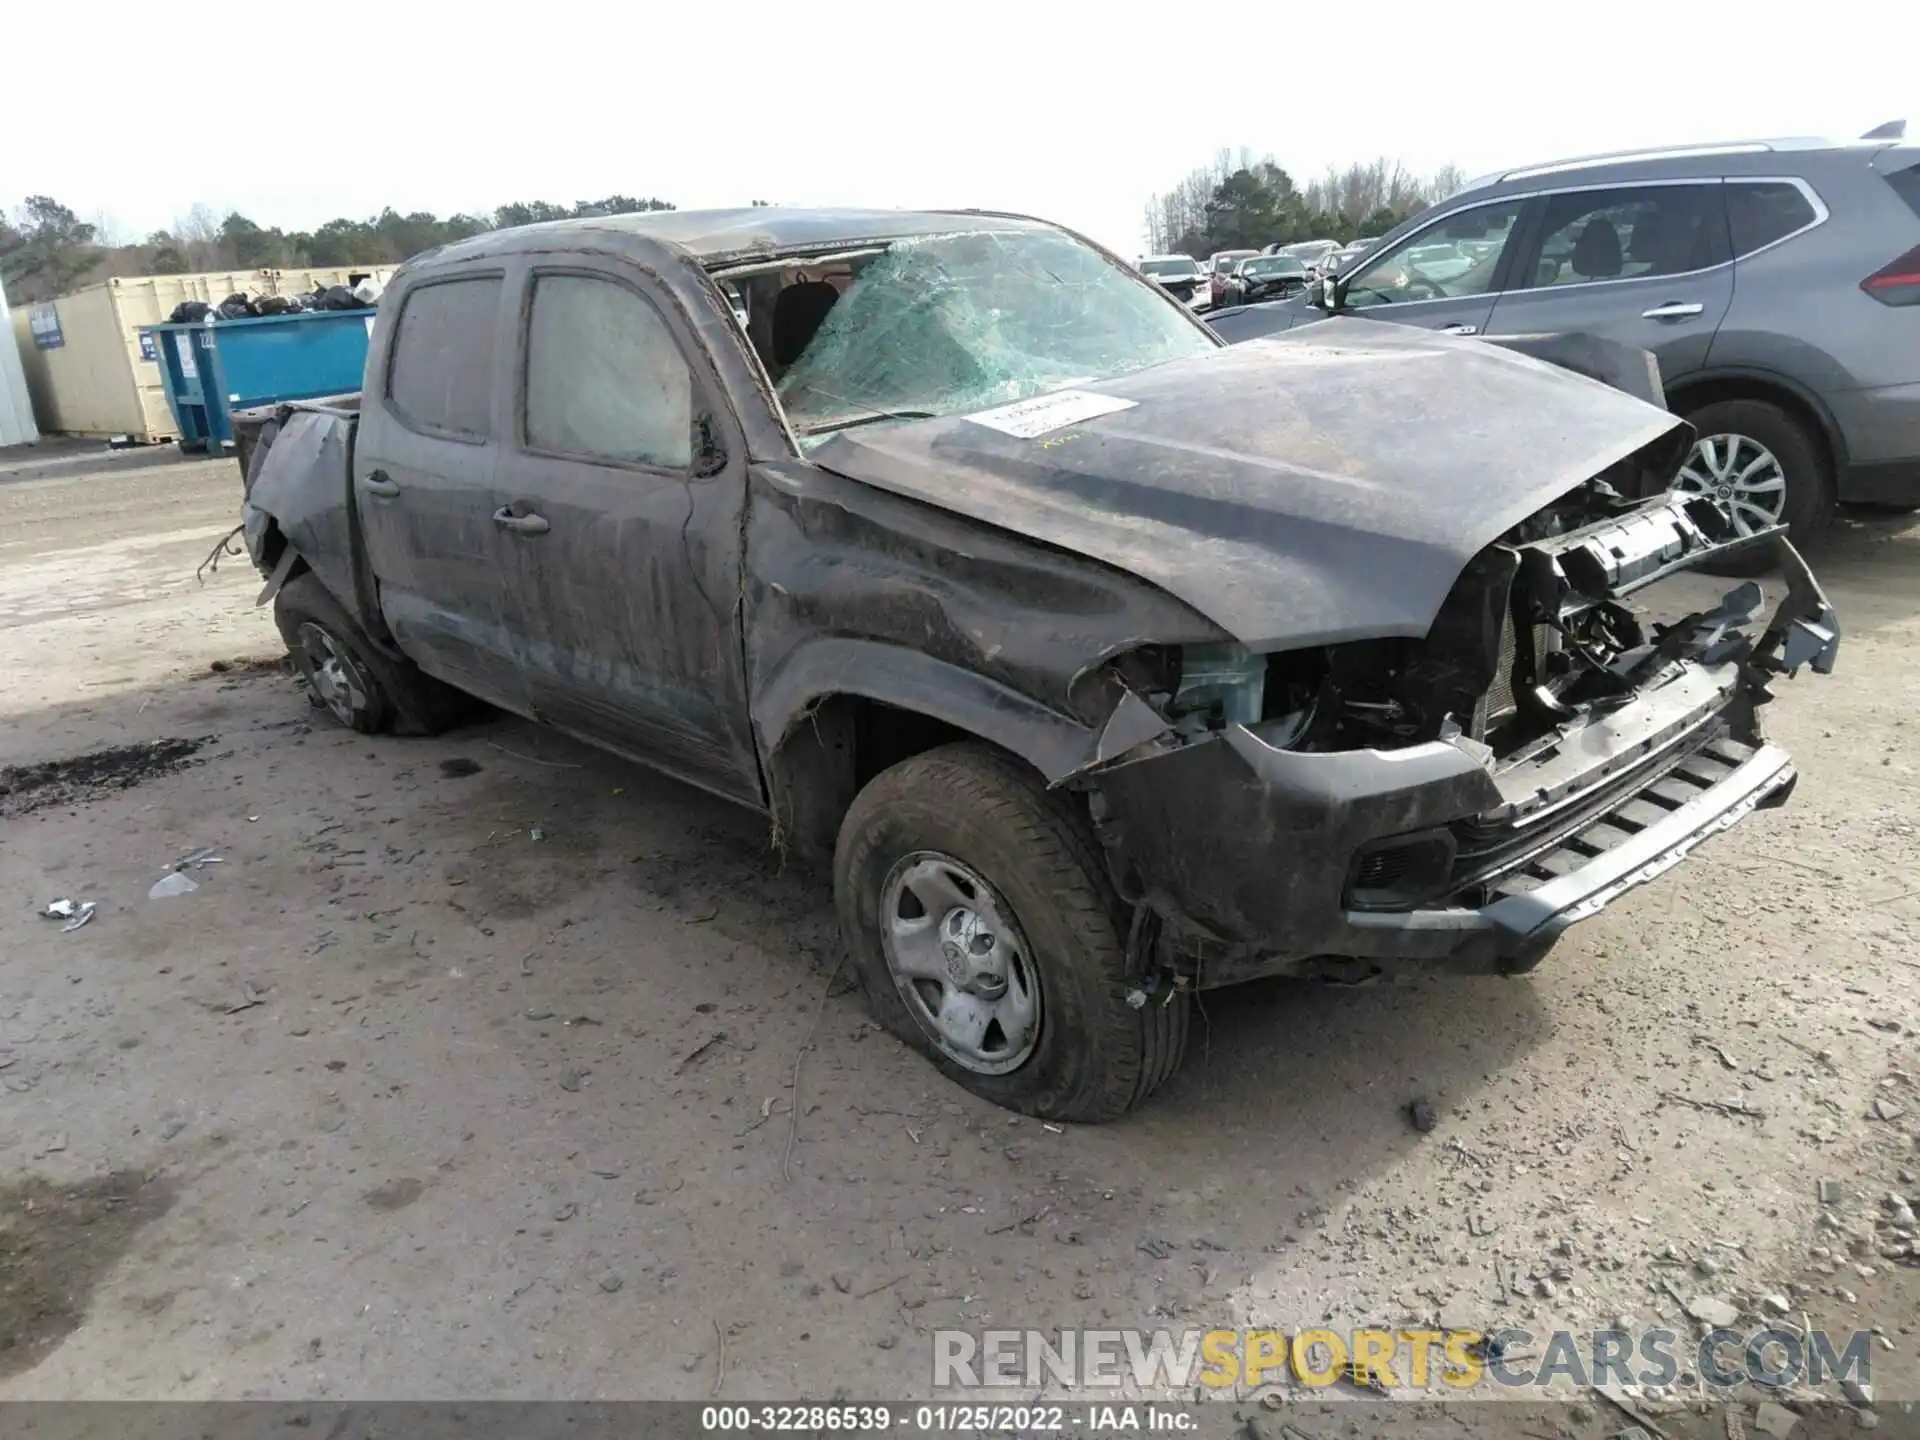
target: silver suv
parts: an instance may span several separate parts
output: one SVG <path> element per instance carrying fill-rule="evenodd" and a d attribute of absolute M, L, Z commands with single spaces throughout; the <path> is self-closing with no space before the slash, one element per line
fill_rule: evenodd
<path fill-rule="evenodd" d="M 1904 126 L 1891 124 L 1856 142 L 1776 140 L 1603 156 L 1512 170 L 1476 182 L 1391 231 L 1346 273 L 1305 296 L 1210 317 L 1228 341 L 1255 338 L 1336 312 L 1385 319 L 1467 336 L 1581 331 L 1624 342 L 1655 354 L 1669 407 L 1692 422 L 1699 438 L 1675 486 L 1714 497 L 1744 534 L 1785 521 L 1797 540 L 1826 523 L 1835 500 L 1900 509 L 1920 507 L 1920 148 L 1904 145 Z"/>

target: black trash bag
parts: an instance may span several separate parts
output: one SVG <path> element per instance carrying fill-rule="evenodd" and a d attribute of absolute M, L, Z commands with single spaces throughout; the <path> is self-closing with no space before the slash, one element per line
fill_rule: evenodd
<path fill-rule="evenodd" d="M 336 311 L 353 310 L 366 308 L 353 294 L 348 287 L 340 285 L 326 287 L 316 297 L 314 309 Z"/>
<path fill-rule="evenodd" d="M 187 300 L 176 305 L 169 316 L 169 324 L 202 323 L 213 308 L 205 302 L 194 300 Z"/>
<path fill-rule="evenodd" d="M 277 295 L 259 296 L 253 303 L 254 313 L 261 316 L 283 315 L 292 311 L 295 307 L 293 301 L 287 297 Z"/>
<path fill-rule="evenodd" d="M 219 304 L 218 311 L 221 318 L 230 320 L 253 317 L 257 313 L 244 292 L 231 294 Z"/>

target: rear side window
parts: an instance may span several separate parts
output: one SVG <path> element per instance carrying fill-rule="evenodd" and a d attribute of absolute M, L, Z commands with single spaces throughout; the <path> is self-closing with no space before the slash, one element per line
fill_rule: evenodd
<path fill-rule="evenodd" d="M 1550 198 L 1532 285 L 1545 287 L 1677 274 L 1708 268 L 1728 258 L 1725 220 L 1719 183 L 1647 186 L 1574 192 Z"/>
<path fill-rule="evenodd" d="M 1887 181 L 1901 199 L 1916 216 L 1920 218 L 1920 164 L 1886 175 Z"/>
<path fill-rule="evenodd" d="M 1771 181 L 1730 181 L 1725 185 L 1729 224 L 1734 256 L 1744 256 L 1807 227 L 1818 218 L 1814 207 L 1799 187 L 1785 182 Z"/>
<path fill-rule="evenodd" d="M 390 352 L 387 389 L 390 405 L 410 427 L 484 438 L 489 431 L 489 398 L 494 342 L 502 279 L 492 276 L 427 284 L 408 292 Z"/>
<path fill-rule="evenodd" d="M 692 374 L 669 327 L 647 299 L 618 283 L 580 275 L 547 274 L 536 279 L 528 333 L 525 385 L 525 439 L 530 448 L 558 454 L 679 469 L 692 464 Z"/>

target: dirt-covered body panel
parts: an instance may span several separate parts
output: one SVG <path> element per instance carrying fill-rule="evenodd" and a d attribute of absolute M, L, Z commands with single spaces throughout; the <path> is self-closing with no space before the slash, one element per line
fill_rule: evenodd
<path fill-rule="evenodd" d="M 848 431 L 822 444 L 813 456 L 825 467 L 1108 563 L 1153 581 L 1257 651 L 1338 642 L 1363 636 L 1424 634 L 1458 573 L 1480 548 L 1575 485 L 1652 446 L 1654 468 L 1676 459 L 1687 431 L 1676 418 L 1614 389 L 1514 352 L 1410 329 L 1340 320 L 1316 327 L 1309 335 L 1251 343 L 1081 388 L 1119 408 L 1029 435 L 1004 433 L 991 413 Z"/>
<path fill-rule="evenodd" d="M 1511 968 L 1533 961 L 1559 930 L 1792 787 L 1792 765 L 1762 738 L 1756 715 L 1772 673 L 1833 664 L 1838 623 L 1796 554 L 1771 536 L 1790 591 L 1769 617 L 1751 585 L 1672 627 L 1643 626 L 1624 599 L 1642 586 L 1728 548 L 1710 509 L 1663 495 L 1690 433 L 1657 405 L 1657 373 L 1620 356 L 1550 345 L 1562 368 L 1508 350 L 1357 322 L 1228 350 L 1156 291 L 1158 342 L 1179 357 L 949 413 L 844 398 L 816 366 L 807 383 L 839 408 L 802 436 L 782 384 L 754 284 L 820 289 L 820 274 L 888 251 L 885 222 L 868 213 L 837 253 L 821 226 L 752 217 L 766 248 L 691 250 L 694 220 L 595 222 L 484 237 L 412 263 L 389 287 L 373 342 L 366 429 L 343 412 L 291 417 L 261 465 L 246 517 L 256 562 L 281 578 L 295 553 L 375 640 L 476 694 L 528 694 L 518 709 L 770 812 L 776 841 L 827 850 L 856 793 L 885 767 L 953 741 L 986 741 L 1077 808 L 1099 839 L 1139 970 L 1200 987 L 1301 969 L 1323 952 Z M 523 395 L 529 310 L 546 275 L 597 278 L 640 297 L 688 366 L 689 460 L 583 461 L 535 444 Z M 476 279 L 489 283 L 485 437 L 436 435 L 384 399 L 399 310 L 417 290 Z M 464 683 L 401 622 L 426 608 L 459 620 L 492 687 Z M 901 245 L 937 250 L 945 225 L 995 227 L 999 218 L 952 215 L 903 221 Z M 497 561 L 478 563 L 432 527 L 457 524 Z M 359 507 L 377 502 L 387 529 L 370 547 Z M 1003 340 L 1021 317 L 973 309 Z M 432 508 L 458 489 L 467 508 L 450 520 Z M 1633 395 L 1595 375 L 1631 375 Z"/>

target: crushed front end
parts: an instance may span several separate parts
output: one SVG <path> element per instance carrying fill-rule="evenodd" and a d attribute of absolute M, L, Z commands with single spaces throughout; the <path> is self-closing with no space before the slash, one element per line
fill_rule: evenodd
<path fill-rule="evenodd" d="M 1105 677 L 1118 695 L 1106 726 L 1079 775 L 1121 889 L 1153 918 L 1164 969 L 1202 988 L 1270 974 L 1344 972 L 1400 960 L 1504 972 L 1531 968 L 1567 927 L 1677 863 L 1698 844 L 1756 810 L 1783 804 L 1797 779 L 1788 755 L 1764 741 L 1758 716 L 1775 675 L 1831 670 L 1840 640 L 1834 612 L 1783 533 L 1739 540 L 1711 504 L 1673 494 L 1640 503 L 1593 479 L 1512 529 L 1466 566 L 1424 638 L 1370 640 L 1260 656 L 1235 646 L 1134 651 Z M 1787 593 L 1769 617 L 1758 583 L 1736 584 L 1714 605 L 1666 624 L 1647 623 L 1626 599 L 1655 581 L 1750 545 L 1773 548 Z"/>

